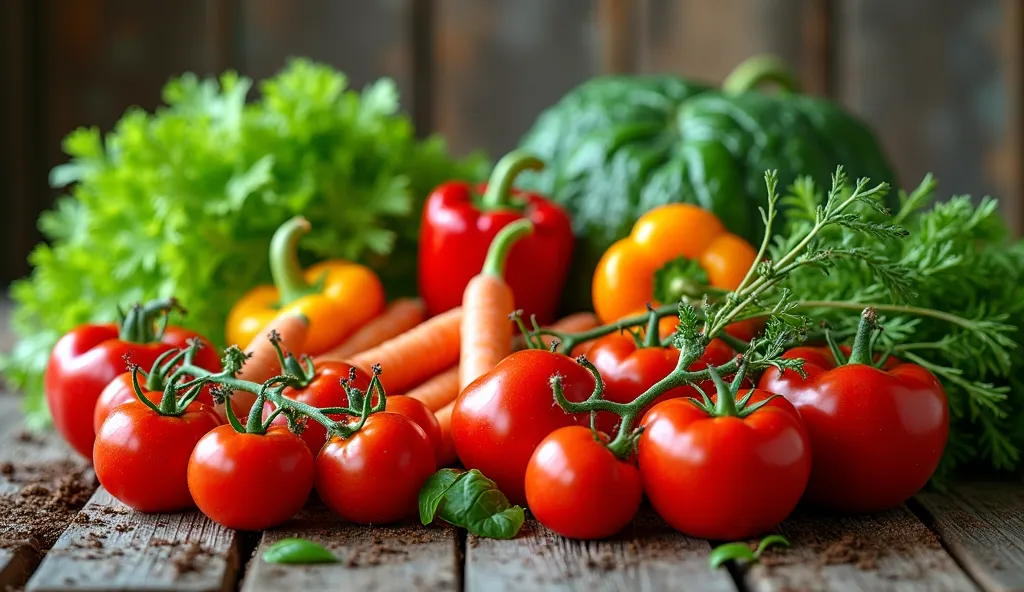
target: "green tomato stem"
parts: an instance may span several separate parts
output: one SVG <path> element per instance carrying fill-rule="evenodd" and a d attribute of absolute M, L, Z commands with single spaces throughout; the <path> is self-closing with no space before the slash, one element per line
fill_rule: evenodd
<path fill-rule="evenodd" d="M 298 243 L 302 236 L 310 230 L 311 225 L 304 217 L 296 216 L 287 221 L 278 228 L 272 238 L 269 251 L 269 260 L 272 278 L 279 294 L 279 305 L 284 306 L 315 292 L 316 288 L 308 283 L 305 279 L 297 254 Z"/>
<path fill-rule="evenodd" d="M 512 207 L 510 192 L 515 177 L 524 170 L 539 170 L 544 168 L 544 163 L 539 158 L 520 150 L 515 150 L 505 155 L 496 165 L 488 182 L 487 187 L 480 201 L 481 209 L 488 211 Z"/>
<path fill-rule="evenodd" d="M 520 219 L 505 226 L 495 236 L 488 249 L 481 273 L 494 276 L 500 278 L 504 278 L 506 266 L 509 254 L 513 246 L 522 238 L 532 233 L 534 229 L 533 223 L 528 219 Z"/>
<path fill-rule="evenodd" d="M 168 323 L 168 318 L 171 311 L 176 310 L 183 311 L 176 299 L 172 298 L 153 300 L 145 304 L 136 304 L 132 306 L 127 314 L 123 315 L 119 332 L 119 339 L 124 342 L 135 343 L 154 343 L 162 337 Z M 162 322 L 159 328 L 155 327 L 156 321 L 162 317 Z"/>
<path fill-rule="evenodd" d="M 872 365 L 873 361 L 872 348 L 872 335 L 878 328 L 876 311 L 869 307 L 864 310 L 861 317 L 853 344 L 851 350 L 851 354 L 845 363 L 853 365 Z M 837 359 L 837 363 L 841 363 L 841 360 Z"/>
<path fill-rule="evenodd" d="M 717 395 L 716 399 L 715 414 L 716 417 L 735 417 L 739 415 L 735 397 L 736 393 L 727 385 L 719 374 L 709 367 L 709 373 L 715 386 Z"/>

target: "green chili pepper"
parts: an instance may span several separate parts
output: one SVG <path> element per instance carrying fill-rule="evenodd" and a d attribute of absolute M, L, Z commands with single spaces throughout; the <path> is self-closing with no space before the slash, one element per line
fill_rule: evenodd
<path fill-rule="evenodd" d="M 268 563 L 301 564 L 330 563 L 337 562 L 337 558 L 328 550 L 322 546 L 309 540 L 298 538 L 287 538 L 279 541 L 270 546 L 263 554 L 263 560 Z"/>

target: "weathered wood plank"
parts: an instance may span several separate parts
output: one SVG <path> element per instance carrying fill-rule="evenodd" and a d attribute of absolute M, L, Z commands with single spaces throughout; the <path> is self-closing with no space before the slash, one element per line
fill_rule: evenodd
<path fill-rule="evenodd" d="M 775 548 L 764 555 L 760 563 L 745 573 L 746 586 L 752 591 L 815 590 L 879 592 L 889 590 L 912 591 L 969 591 L 977 588 L 943 549 L 936 535 L 904 507 L 879 514 L 857 516 L 835 515 L 809 510 L 801 510 L 777 529 L 793 544 L 791 548 Z"/>
<path fill-rule="evenodd" d="M 524 525 L 517 539 L 505 541 L 468 536 L 466 547 L 465 584 L 467 592 L 514 590 L 549 591 L 575 590 L 586 591 L 734 590 L 733 581 L 723 569 L 710 573 L 707 562 L 710 547 L 707 542 L 689 538 L 674 531 L 652 512 L 643 509 L 632 526 L 618 536 L 605 541 L 577 542 L 558 536 L 531 519 Z"/>
<path fill-rule="evenodd" d="M 400 0 L 385 2 L 339 2 L 332 0 L 306 0 L 299 2 L 288 0 L 248 0 L 241 5 L 241 71 L 257 80 L 271 76 L 284 67 L 288 58 L 300 56 L 327 63 L 344 72 L 352 88 L 359 89 L 385 75 L 394 79 L 401 94 L 403 106 L 408 109 L 411 104 L 412 76 L 411 44 L 405 19 L 411 10 L 412 0 Z"/>
<path fill-rule="evenodd" d="M 360 526 L 346 523 L 321 505 L 309 508 L 281 528 L 265 532 L 254 557 L 248 568 L 242 591 L 247 592 L 270 591 L 345 590 L 423 590 L 440 591 L 457 589 L 460 569 L 457 533 L 453 528 L 437 527 L 424 527 L 418 524 L 386 526 Z M 268 564 L 262 560 L 263 551 L 275 542 L 292 537 L 302 537 L 319 543 L 329 549 L 339 558 L 339 562 L 331 564 L 303 565 Z"/>
<path fill-rule="evenodd" d="M 434 53 L 436 61 L 435 127 L 446 138 L 452 151 L 462 154 L 481 148 L 496 158 L 514 147 L 542 110 L 553 104 L 573 87 L 596 73 L 596 40 L 593 0 L 519 0 L 515 2 L 481 2 L 473 0 L 435 0 L 437 24 Z"/>
<path fill-rule="evenodd" d="M 129 509 L 100 488 L 57 542 L 28 583 L 27 590 L 39 592 L 91 589 L 212 591 L 233 589 L 241 564 L 237 534 L 215 524 L 197 512 L 143 515 Z"/>
<path fill-rule="evenodd" d="M 927 492 L 915 496 L 925 523 L 935 529 L 950 552 L 984 589 L 992 591 L 1024 591 L 1024 482 L 1005 483 L 972 483 L 954 487 L 949 493 Z"/>
<path fill-rule="evenodd" d="M 822 60 L 828 47 L 827 12 L 821 2 L 814 0 L 720 0 L 713 2 L 698 0 L 650 0 L 650 68 L 657 72 L 674 72 L 687 77 L 719 83 L 744 59 L 760 53 L 772 53 L 785 60 L 799 73 L 803 84 L 810 92 L 821 94 L 827 90 L 826 65 Z"/>
<path fill-rule="evenodd" d="M 1005 61 L 1014 43 L 1002 43 L 1002 35 L 1021 35 L 1004 26 L 1009 15 L 1002 0 L 908 0 L 897 2 L 852 0 L 835 3 L 840 28 L 836 33 L 838 98 L 875 128 L 894 164 L 901 185 L 911 190 L 927 172 L 934 172 L 940 183 L 940 196 L 963 194 L 1020 197 L 1020 188 L 1013 186 L 1021 172 L 1020 154 L 1007 150 L 1009 137 L 1020 133 L 1019 125 L 1012 128 L 1008 113 L 1019 106 L 1011 105 Z"/>
<path fill-rule="evenodd" d="M 0 518 L 0 590 L 23 585 L 40 561 L 41 553 L 50 548 L 83 504 L 94 486 L 94 479 L 86 469 L 84 460 L 76 458 L 56 434 L 32 435 L 23 430 L 19 409 L 20 399 L 7 395 L 0 395 Z"/>

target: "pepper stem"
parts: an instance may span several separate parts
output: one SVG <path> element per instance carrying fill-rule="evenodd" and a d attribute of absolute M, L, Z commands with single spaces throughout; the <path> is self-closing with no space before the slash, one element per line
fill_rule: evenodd
<path fill-rule="evenodd" d="M 317 288 L 306 281 L 297 254 L 297 248 L 300 238 L 310 230 L 311 225 L 303 216 L 296 216 L 287 221 L 278 228 L 272 238 L 269 251 L 269 260 L 273 281 L 279 293 L 279 305 L 284 306 L 312 293 L 316 292 Z"/>
<path fill-rule="evenodd" d="M 727 76 L 722 85 L 723 92 L 728 95 L 740 94 L 749 91 L 766 82 L 775 83 L 784 93 L 799 93 L 799 84 L 795 75 L 787 63 L 777 57 L 768 55 L 761 55 L 752 57 L 742 62 Z"/>
<path fill-rule="evenodd" d="M 503 157 L 494 168 L 486 189 L 480 201 L 481 208 L 485 211 L 511 207 L 510 192 L 514 178 L 525 169 L 536 170 L 544 169 L 544 163 L 538 158 L 521 150 L 514 150 Z"/>
<path fill-rule="evenodd" d="M 846 364 L 872 365 L 872 334 L 878 329 L 877 314 L 873 308 L 867 307 L 862 313 L 855 338 L 851 349 L 851 353 Z"/>
<path fill-rule="evenodd" d="M 486 255 L 481 274 L 485 274 L 503 278 L 509 254 L 515 243 L 525 236 L 532 233 L 534 228 L 533 223 L 527 219 L 520 219 L 505 226 L 499 231 L 492 241 Z"/>

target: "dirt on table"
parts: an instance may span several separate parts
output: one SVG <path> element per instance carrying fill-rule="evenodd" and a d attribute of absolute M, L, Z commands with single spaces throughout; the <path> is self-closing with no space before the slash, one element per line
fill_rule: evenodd
<path fill-rule="evenodd" d="M 82 463 L 66 460 L 49 463 L 39 464 L 22 464 L 7 462 L 0 465 L 0 472 L 7 481 L 21 487 L 17 492 L 0 495 L 0 514 L 5 518 L 0 527 L 0 548 L 12 548 L 28 544 L 42 550 L 50 548 L 90 498 L 96 487 L 94 475 Z"/>

